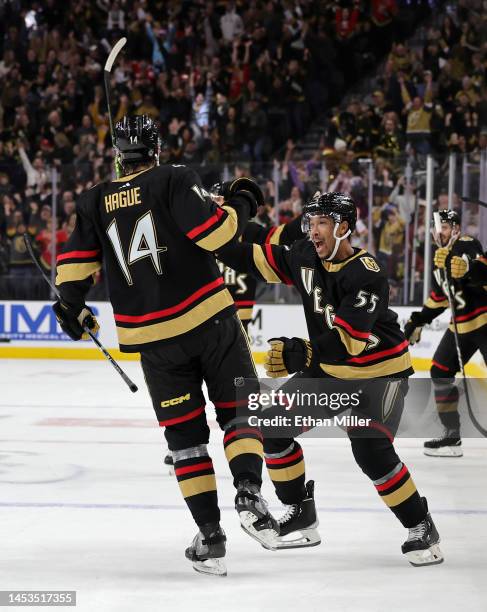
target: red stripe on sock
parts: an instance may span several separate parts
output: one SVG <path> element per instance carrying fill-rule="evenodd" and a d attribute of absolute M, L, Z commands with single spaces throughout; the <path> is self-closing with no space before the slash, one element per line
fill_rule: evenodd
<path fill-rule="evenodd" d="M 407 467 L 404 464 L 403 466 L 399 473 L 398 473 L 390 479 L 384 483 L 379 485 L 375 485 L 377 491 L 383 491 L 391 487 L 395 484 L 402 478 L 403 478 L 406 473 L 408 473 Z"/>
<path fill-rule="evenodd" d="M 224 436 L 224 438 L 223 442 L 225 443 L 234 438 L 238 435 L 245 434 L 250 434 L 257 435 L 261 441 L 262 439 L 262 435 L 260 431 L 256 429 L 246 428 L 242 428 L 244 429 L 239 429 L 232 432 Z"/>
<path fill-rule="evenodd" d="M 178 476 L 193 472 L 196 472 L 209 469 L 213 469 L 213 465 L 211 459 L 210 461 L 193 465 L 181 467 L 175 469 L 175 475 Z"/>
<path fill-rule="evenodd" d="M 266 465 L 274 465 L 288 463 L 295 460 L 303 455 L 303 452 L 301 448 L 298 451 L 289 456 L 280 458 L 265 458 Z"/>

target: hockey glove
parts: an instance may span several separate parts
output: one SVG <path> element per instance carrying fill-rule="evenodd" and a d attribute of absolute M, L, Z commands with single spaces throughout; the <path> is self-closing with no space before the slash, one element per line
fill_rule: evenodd
<path fill-rule="evenodd" d="M 247 197 L 247 198 L 251 204 L 250 219 L 257 213 L 257 207 L 264 205 L 265 202 L 263 194 L 257 183 L 251 179 L 246 177 L 243 177 L 222 183 L 218 183 L 212 187 L 211 192 L 223 196 L 225 201 L 227 201 L 234 195 L 240 193 Z"/>
<path fill-rule="evenodd" d="M 404 335 L 409 342 L 410 346 L 420 342 L 423 325 L 423 321 L 419 312 L 413 312 L 410 318 L 407 322 L 404 328 Z"/>
<path fill-rule="evenodd" d="M 461 257 L 457 256 L 453 256 L 450 263 L 451 277 L 454 279 L 459 279 L 463 277 L 469 270 L 469 257 L 465 254 Z"/>
<path fill-rule="evenodd" d="M 80 307 L 71 306 L 59 300 L 54 303 L 52 307 L 55 314 L 56 318 L 62 329 L 71 339 L 76 341 L 81 339 L 85 340 L 89 339 L 89 334 L 82 328 L 86 325 L 95 335 L 99 329 L 99 325 L 92 311 L 88 306 L 84 305 Z"/>
<path fill-rule="evenodd" d="M 436 251 L 434 255 L 434 263 L 436 267 L 440 269 L 444 269 L 446 266 L 446 261 L 450 253 L 450 249 L 445 247 L 441 247 L 436 250 Z"/>
<path fill-rule="evenodd" d="M 302 370 L 310 366 L 312 359 L 312 347 L 310 341 L 294 337 L 292 338 L 281 337 L 269 339 L 270 347 L 264 365 L 267 375 L 272 378 L 284 377 L 288 375 Z"/>

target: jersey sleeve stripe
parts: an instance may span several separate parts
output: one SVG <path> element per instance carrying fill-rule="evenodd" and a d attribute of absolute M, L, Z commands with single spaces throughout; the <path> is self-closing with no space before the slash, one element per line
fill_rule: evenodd
<path fill-rule="evenodd" d="M 225 207 L 228 214 L 221 224 L 215 228 L 206 236 L 196 241 L 196 243 L 199 247 L 209 251 L 214 251 L 226 244 L 237 234 L 238 224 L 238 220 L 236 211 L 233 208 Z"/>
<path fill-rule="evenodd" d="M 59 262 L 68 259 L 85 259 L 89 258 L 98 257 L 100 253 L 99 249 L 94 250 L 84 250 L 72 251 L 64 253 L 58 255 L 56 261 Z"/>
<path fill-rule="evenodd" d="M 459 322 L 468 320 L 478 315 L 479 314 L 487 311 L 487 306 L 482 306 L 484 307 L 480 307 L 469 313 L 464 315 L 458 316 L 455 318 L 456 322 Z"/>
<path fill-rule="evenodd" d="M 101 263 L 97 261 L 93 262 L 74 263 L 66 264 L 62 264 L 57 267 L 57 274 L 55 284 L 58 286 L 66 282 L 80 281 L 86 279 L 97 272 L 101 269 Z"/>
<path fill-rule="evenodd" d="M 393 355 L 402 351 L 406 350 L 409 344 L 407 340 L 405 340 L 397 346 L 391 348 L 368 355 L 361 357 L 355 357 L 347 360 L 347 363 L 365 363 Z"/>
<path fill-rule="evenodd" d="M 340 317 L 335 314 L 334 321 L 334 325 L 338 325 L 347 331 L 349 335 L 357 339 L 362 339 L 366 340 L 369 338 L 370 332 L 363 332 L 355 329 L 347 322 Z"/>
<path fill-rule="evenodd" d="M 448 307 L 448 300 L 445 298 L 442 299 L 442 301 L 436 301 L 429 297 L 426 301 L 424 305 L 427 308 L 433 309 L 444 308 Z"/>
<path fill-rule="evenodd" d="M 281 277 L 285 284 L 292 285 L 292 281 L 280 270 L 276 263 L 272 249 L 272 244 L 265 244 L 264 246 L 266 253 L 266 257 L 270 264 L 279 276 Z"/>
<path fill-rule="evenodd" d="M 214 215 L 213 215 L 203 223 L 186 233 L 187 238 L 193 239 L 197 236 L 207 230 L 219 221 L 224 214 L 224 210 L 222 208 L 218 207 Z"/>
<path fill-rule="evenodd" d="M 430 294 L 431 299 L 432 299 L 436 302 L 441 302 L 445 300 L 445 296 L 441 294 L 438 294 L 433 291 L 431 291 Z"/>
<path fill-rule="evenodd" d="M 224 278 L 220 277 L 202 287 L 181 302 L 171 307 L 142 315 L 130 315 L 114 314 L 114 317 L 117 322 L 126 323 L 141 323 L 147 321 L 163 318 L 174 314 L 181 311 L 204 295 L 224 284 Z"/>
<path fill-rule="evenodd" d="M 268 240 L 266 238 L 266 242 L 277 245 L 281 243 L 281 236 L 285 227 L 285 224 L 280 224 L 282 225 L 278 226 Z"/>
<path fill-rule="evenodd" d="M 259 245 L 253 243 L 253 256 L 254 262 L 259 272 L 266 281 L 270 283 L 280 283 L 281 281 L 280 277 L 276 274 L 271 266 L 267 260 L 263 250 Z"/>
<path fill-rule="evenodd" d="M 353 337 L 348 334 L 345 330 L 340 327 L 335 327 L 340 337 L 341 342 L 343 343 L 347 351 L 351 355 L 359 355 L 367 346 L 366 342 L 359 340 L 354 339 Z"/>
<path fill-rule="evenodd" d="M 235 305 L 238 307 L 250 307 L 255 305 L 257 301 L 253 300 L 248 300 L 246 301 L 235 301 Z"/>

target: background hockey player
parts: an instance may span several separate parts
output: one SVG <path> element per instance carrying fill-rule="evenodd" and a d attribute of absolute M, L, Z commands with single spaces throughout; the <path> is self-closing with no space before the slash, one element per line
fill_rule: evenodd
<path fill-rule="evenodd" d="M 201 572 L 224 574 L 225 535 L 221 527 L 214 468 L 206 447 L 209 437 L 202 383 L 206 382 L 210 399 L 215 405 L 218 424 L 224 431 L 225 453 L 237 488 L 236 507 L 245 531 L 261 542 L 276 535 L 275 522 L 269 514 L 260 495 L 262 456 L 261 434 L 258 429 L 241 428 L 235 420 L 236 409 L 234 380 L 239 377 L 256 377 L 246 337 L 236 315 L 233 300 L 225 287 L 214 256 L 215 251 L 237 236 L 262 199 L 259 187 L 248 179 L 240 179 L 224 186 L 225 206 L 217 206 L 202 187 L 198 176 L 186 166 L 158 165 L 159 133 L 149 116 L 125 117 L 115 128 L 115 148 L 123 173 L 122 178 L 95 186 L 78 198 L 76 227 L 58 261 L 56 283 L 63 299 L 53 307 L 64 331 L 74 339 L 82 338 L 82 323 L 96 330 L 96 320 L 84 301 L 94 275 L 104 264 L 120 347 L 123 352 L 140 352 L 142 366 L 159 424 L 164 427 L 168 445 L 174 456 L 175 472 L 180 489 L 200 530 L 185 554 Z"/>
<path fill-rule="evenodd" d="M 397 323 L 397 316 L 388 307 L 389 286 L 386 275 L 371 254 L 350 246 L 349 237 L 355 226 L 357 209 L 350 196 L 338 193 L 316 194 L 303 210 L 304 228 L 310 237 L 296 242 L 289 248 L 272 245 L 263 246 L 233 243 L 218 250 L 218 258 L 236 269 L 247 269 L 266 281 L 294 284 L 302 298 L 310 340 L 283 337 L 272 340 L 266 366 L 267 373 L 274 378 L 297 373 L 282 389 L 287 392 L 299 387 L 301 378 L 329 378 L 347 381 L 353 386 L 360 381 L 369 399 L 367 415 L 372 419 L 370 428 L 358 427 L 349 429 L 348 433 L 356 462 L 373 483 L 380 496 L 410 533 L 401 549 L 413 565 L 439 564 L 443 559 L 438 543 L 439 536 L 429 513 L 425 497 L 421 498 L 407 468 L 397 455 L 393 445 L 393 438 L 401 415 L 408 378 L 413 372 L 407 343 Z M 318 542 L 312 483 L 305 484 L 305 469 L 302 448 L 294 439 L 273 439 L 266 437 L 264 443 L 266 463 L 280 500 L 290 508 L 279 522 L 282 537 L 278 547 L 310 546 Z"/>
<path fill-rule="evenodd" d="M 479 348 L 485 360 L 487 356 L 487 294 L 483 286 L 466 273 L 470 263 L 482 254 L 482 248 L 478 240 L 460 233 L 460 216 L 455 210 L 444 210 L 439 213 L 441 221 L 441 234 L 437 238 L 442 246 L 435 251 L 431 293 L 420 312 L 413 312 L 404 329 L 405 336 L 411 344 L 419 342 L 423 325 L 430 323 L 449 307 L 448 296 L 448 288 L 445 284 L 443 270 L 447 269 L 455 307 L 455 313 L 451 313 L 455 318 L 460 350 L 465 365 Z M 458 410 L 459 391 L 455 383 L 455 375 L 460 370 L 454 336 L 453 323 L 449 324 L 433 356 L 430 371 L 435 392 L 435 399 L 439 417 L 444 428 L 442 437 L 424 442 L 424 454 L 431 456 L 445 456 L 458 457 L 463 455 L 460 433 L 460 420 Z M 481 261 L 473 267 L 473 274 L 476 274 L 477 266 L 483 266 Z"/>

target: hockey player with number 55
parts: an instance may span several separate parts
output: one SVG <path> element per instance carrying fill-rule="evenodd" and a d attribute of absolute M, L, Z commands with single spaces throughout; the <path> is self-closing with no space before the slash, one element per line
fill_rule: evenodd
<path fill-rule="evenodd" d="M 420 496 L 408 470 L 395 451 L 393 441 L 399 422 L 408 388 L 408 377 L 413 373 L 407 342 L 399 327 L 396 314 L 388 308 L 389 288 L 386 273 L 371 254 L 351 246 L 349 237 L 355 226 L 357 216 L 354 201 L 343 193 L 318 193 L 303 208 L 303 229 L 308 236 L 289 247 L 268 244 L 263 246 L 232 242 L 218 250 L 218 259 L 237 270 L 251 272 L 267 282 L 293 284 L 301 294 L 310 340 L 284 337 L 271 339 L 266 368 L 269 377 L 281 377 L 296 373 L 281 389 L 290 393 L 299 390 L 302 379 L 328 379 L 333 384 L 359 388 L 367 399 L 361 412 L 369 417 L 369 425 L 349 427 L 347 431 L 355 461 L 372 482 L 382 499 L 409 532 L 409 536 L 401 549 L 412 565 L 420 566 L 440 563 L 444 560 L 439 547 L 439 536 L 428 510 L 426 499 Z M 319 543 L 312 482 L 306 485 L 303 451 L 294 438 L 271 438 L 270 434 L 263 439 L 267 467 L 279 498 L 289 509 L 279 521 L 280 537 L 275 549 L 309 546 Z"/>
<path fill-rule="evenodd" d="M 263 199 L 260 189 L 252 180 L 244 178 L 223 185 L 224 205 L 219 207 L 208 195 L 195 172 L 184 166 L 158 164 L 160 141 L 158 130 L 150 117 L 125 117 L 115 128 L 115 148 L 123 173 L 121 178 L 99 184 L 78 198 L 76 226 L 62 254 L 58 257 L 56 282 L 61 298 L 53 307 L 63 330 L 75 340 L 82 339 L 82 323 L 95 330 L 96 320 L 84 301 L 94 275 L 104 264 L 121 352 L 141 353 L 141 364 L 159 424 L 164 427 L 169 449 L 173 452 L 175 473 L 181 492 L 200 530 L 185 554 L 198 572 L 225 575 L 225 535 L 221 527 L 214 469 L 207 448 L 209 437 L 202 383 L 206 382 L 210 400 L 215 404 L 217 422 L 224 433 L 223 444 L 237 493 L 235 504 L 242 526 L 247 533 L 263 544 L 276 538 L 277 526 L 260 494 L 262 462 L 262 436 L 258 428 L 242 428 L 236 419 L 235 385 L 241 377 L 257 379 L 245 333 L 235 311 L 233 299 L 226 289 L 213 253 L 238 236 Z"/>

